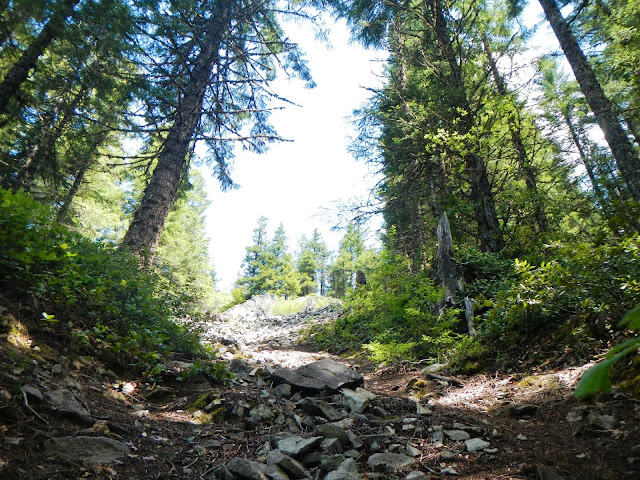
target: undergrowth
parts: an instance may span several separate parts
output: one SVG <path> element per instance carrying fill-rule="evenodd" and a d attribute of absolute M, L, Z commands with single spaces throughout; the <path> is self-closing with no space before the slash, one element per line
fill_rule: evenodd
<path fill-rule="evenodd" d="M 365 350 L 372 360 L 380 362 L 426 359 L 434 363 L 446 362 L 457 371 L 471 372 L 486 364 L 522 362 L 523 349 L 538 351 L 546 357 L 570 358 L 573 364 L 587 361 L 609 346 L 633 336 L 635 330 L 617 326 L 624 314 L 640 303 L 640 236 L 634 235 L 608 243 L 549 244 L 529 260 L 509 258 L 505 255 L 466 250 L 457 252 L 466 293 L 475 299 L 475 322 L 479 335 L 474 339 L 467 335 L 463 312 L 458 305 L 438 310 L 443 298 L 442 293 L 428 273 L 410 274 L 407 262 L 384 251 L 377 269 L 370 277 L 368 284 L 357 288 L 345 302 L 345 314 L 333 324 L 314 328 L 309 336 L 319 347 L 335 353 Z M 543 342 L 538 348 L 530 343 Z"/>
<path fill-rule="evenodd" d="M 50 221 L 51 211 L 23 192 L 13 193 L 0 189 L 0 287 L 5 297 L 15 305 L 21 305 L 17 314 L 26 321 L 30 329 L 60 342 L 80 353 L 89 354 L 115 365 L 128 368 L 134 367 L 152 376 L 160 374 L 166 369 L 164 361 L 170 355 L 176 352 L 189 357 L 213 355 L 200 344 L 197 334 L 189 329 L 189 320 L 200 314 L 196 307 L 195 297 L 184 291 L 179 291 L 165 278 L 141 267 L 137 258 L 109 243 L 92 242 L 76 232 Z"/>
<path fill-rule="evenodd" d="M 460 309 L 445 309 L 440 312 L 436 306 L 442 297 L 442 292 L 426 273 L 417 275 L 410 273 L 403 258 L 383 252 L 377 269 L 370 277 L 366 285 L 358 287 L 348 298 L 344 306 L 345 313 L 332 324 L 313 328 L 309 333 L 309 338 L 321 348 L 337 353 L 365 349 L 372 360 L 382 362 L 410 361 L 428 358 L 434 362 L 448 362 L 453 365 L 462 366 L 466 362 L 483 354 L 484 350 L 482 345 L 464 334 L 465 329 Z"/>

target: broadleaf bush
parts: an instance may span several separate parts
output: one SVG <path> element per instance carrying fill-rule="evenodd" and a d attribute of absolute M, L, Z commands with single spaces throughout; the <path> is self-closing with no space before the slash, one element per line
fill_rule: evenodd
<path fill-rule="evenodd" d="M 76 347 L 124 366 L 133 364 L 150 371 L 157 370 L 163 358 L 174 352 L 192 356 L 205 354 L 196 334 L 189 329 L 189 322 L 181 321 L 198 314 L 187 293 L 178 290 L 165 278 L 141 267 L 136 257 L 110 243 L 94 242 L 63 226 L 51 222 L 51 211 L 24 192 L 11 192 L 0 188 L 0 289 L 19 303 L 33 304 L 59 322 L 58 328 L 67 328 L 75 340 Z"/>
<path fill-rule="evenodd" d="M 482 331 L 485 336 L 513 344 L 519 338 L 532 332 L 544 329 L 551 330 L 570 321 L 589 331 L 590 335 L 606 337 L 611 335 L 618 320 L 626 312 L 640 302 L 640 237 L 635 235 L 623 239 L 616 243 L 597 245 L 585 243 L 570 245 L 558 243 L 548 246 L 546 250 L 547 261 L 534 265 L 524 260 L 515 262 L 516 279 L 510 286 L 499 291 L 493 300 L 493 307 L 484 316 Z"/>
<path fill-rule="evenodd" d="M 314 341 L 321 347 L 336 352 L 365 349 L 373 361 L 384 362 L 411 361 L 428 358 L 437 361 L 449 361 L 453 364 L 461 362 L 465 356 L 477 356 L 483 352 L 483 346 L 463 333 L 465 329 L 461 311 L 456 308 L 449 308 L 439 311 L 437 307 L 443 297 L 443 292 L 426 273 L 416 274 L 410 272 L 405 259 L 385 251 L 381 255 L 377 269 L 371 275 L 366 285 L 357 287 L 344 304 L 344 314 L 333 324 L 317 328 L 312 332 Z"/>

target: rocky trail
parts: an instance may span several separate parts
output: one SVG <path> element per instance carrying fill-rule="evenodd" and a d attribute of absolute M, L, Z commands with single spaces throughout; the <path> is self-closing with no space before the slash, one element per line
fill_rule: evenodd
<path fill-rule="evenodd" d="M 162 383 L 148 384 L 132 378 L 121 378 L 88 356 L 72 360 L 63 356 L 11 364 L 4 354 L 0 391 L 0 479 L 105 479 L 336 480 L 386 479 L 415 480 L 447 478 L 474 479 L 603 480 L 640 478 L 640 404 L 619 392 L 588 401 L 577 401 L 570 393 L 583 368 L 504 374 L 499 373 L 460 377 L 410 364 L 379 368 L 363 360 L 342 360 L 324 353 L 296 349 L 301 329 L 311 323 L 328 321 L 338 313 L 333 309 L 314 311 L 312 305 L 305 314 L 278 317 L 254 305 L 202 325 L 203 341 L 218 345 L 236 377 L 225 387 L 202 374 L 181 382 L 180 376 L 191 364 L 177 360 L 168 365 Z"/>

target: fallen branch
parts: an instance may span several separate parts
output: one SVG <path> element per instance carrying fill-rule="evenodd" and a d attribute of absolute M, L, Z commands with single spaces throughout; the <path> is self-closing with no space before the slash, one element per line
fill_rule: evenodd
<path fill-rule="evenodd" d="M 42 417 L 29 405 L 26 392 L 23 389 L 22 393 L 24 404 L 32 413 L 46 424 L 49 425 L 49 422 Z"/>

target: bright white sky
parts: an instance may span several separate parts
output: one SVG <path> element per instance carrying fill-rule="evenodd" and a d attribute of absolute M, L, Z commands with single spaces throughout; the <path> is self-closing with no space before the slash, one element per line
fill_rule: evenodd
<path fill-rule="evenodd" d="M 317 87 L 305 90 L 301 81 L 278 81 L 273 91 L 298 104 L 272 114 L 271 121 L 280 135 L 295 141 L 273 144 L 267 154 L 257 155 L 237 150 L 232 175 L 240 189 L 221 192 L 217 181 L 206 173 L 208 197 L 212 203 L 207 212 L 207 233 L 210 238 L 210 253 L 218 279 L 217 289 L 230 290 L 239 274 L 246 247 L 252 245 L 252 234 L 260 216 L 269 218 L 269 236 L 283 222 L 287 235 L 290 254 L 294 252 L 302 234 L 309 237 L 317 227 L 331 250 L 337 249 L 342 233 L 331 231 L 332 225 L 322 213 L 322 209 L 332 209 L 337 201 L 367 196 L 376 179 L 363 162 L 356 162 L 346 150 L 355 132 L 348 118 L 370 95 L 363 87 L 381 86 L 382 61 L 385 52 L 365 50 L 356 44 L 349 44 L 349 34 L 344 22 L 332 26 L 329 38 L 332 48 L 328 50 L 325 43 L 315 39 L 312 28 L 286 23 L 287 34 L 304 49 Z"/>

